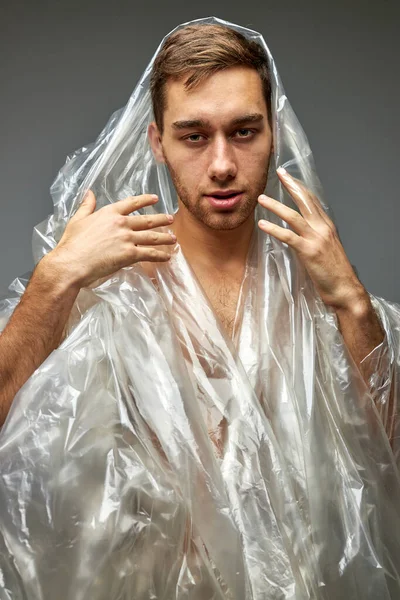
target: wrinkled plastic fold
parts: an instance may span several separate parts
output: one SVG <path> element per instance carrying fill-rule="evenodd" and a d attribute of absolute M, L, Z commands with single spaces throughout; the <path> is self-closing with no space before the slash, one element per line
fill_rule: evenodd
<path fill-rule="evenodd" d="M 308 276 L 290 248 L 255 228 L 242 285 L 232 340 L 228 338 L 178 244 L 170 262 L 157 265 L 151 278 L 139 264 L 122 270 L 93 288 L 80 290 L 62 343 L 18 392 L 0 436 L 0 600 L 338 600 L 393 600 L 400 597 L 400 494 L 398 429 L 400 306 L 371 296 L 372 303 L 385 331 L 385 340 L 362 360 L 370 382 L 365 382 L 344 344 L 335 314 L 320 300 Z M 52 186 L 54 213 L 35 229 L 33 243 L 36 262 L 55 246 L 88 187 L 94 191 L 99 207 L 134 194 L 158 193 L 160 203 L 141 212 L 175 212 L 176 194 L 164 165 L 155 162 L 146 134 L 152 118 L 149 85 L 152 60 L 124 109 L 115 113 L 94 144 L 71 155 Z M 327 210 L 307 139 L 285 95 L 273 58 L 260 34 L 211 17 L 197 22 L 229 25 L 263 46 L 270 62 L 274 147 L 266 193 L 293 208 L 293 203 L 274 173 L 281 164 L 317 195 Z M 4 327 L 27 283 L 21 278 L 12 284 L 13 295 L 0 303 L 0 328 Z M 277 216 L 258 206 L 256 216 L 285 226 Z"/>

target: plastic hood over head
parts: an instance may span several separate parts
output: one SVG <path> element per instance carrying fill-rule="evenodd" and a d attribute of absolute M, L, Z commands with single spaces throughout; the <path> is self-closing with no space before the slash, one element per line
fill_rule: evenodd
<path fill-rule="evenodd" d="M 324 305 L 290 247 L 256 229 L 243 280 L 233 337 L 229 339 L 178 244 L 170 262 L 157 265 L 153 279 L 138 265 L 122 270 L 93 289 L 82 289 L 75 304 L 64 341 L 26 383 L 16 397 L 0 436 L 0 600 L 338 600 L 383 600 L 400 598 L 400 490 L 397 423 L 400 307 L 378 298 L 370 297 L 386 333 L 385 341 L 366 358 L 373 370 L 368 387 L 344 345 L 335 314 Z M 34 230 L 35 261 L 53 249 L 87 189 L 93 189 L 100 207 L 133 194 L 158 193 L 160 202 L 146 212 L 175 212 L 176 195 L 165 166 L 155 162 L 146 133 L 153 118 L 149 89 L 152 60 L 124 109 L 115 113 L 94 144 L 71 155 L 53 185 L 54 214 Z M 195 22 L 224 24 L 257 41 L 267 52 L 272 78 L 272 112 L 274 147 L 266 193 L 288 205 L 295 207 L 276 176 L 276 167 L 283 166 L 322 199 L 322 192 L 307 139 L 285 95 L 273 58 L 259 33 L 210 17 Z M 15 295 L 0 304 L 0 320 L 5 325 L 26 283 L 17 279 L 11 288 Z M 258 206 L 256 215 L 285 226 L 275 215 Z"/>

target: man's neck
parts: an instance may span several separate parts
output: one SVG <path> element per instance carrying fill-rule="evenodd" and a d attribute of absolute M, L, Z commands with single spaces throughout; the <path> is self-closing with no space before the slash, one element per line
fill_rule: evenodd
<path fill-rule="evenodd" d="M 253 215 L 239 227 L 231 230 L 218 230 L 212 229 L 200 222 L 184 208 L 180 208 L 176 214 L 173 229 L 179 243 L 186 258 L 194 269 L 215 271 L 235 275 L 240 269 L 244 268 L 255 224 Z"/>

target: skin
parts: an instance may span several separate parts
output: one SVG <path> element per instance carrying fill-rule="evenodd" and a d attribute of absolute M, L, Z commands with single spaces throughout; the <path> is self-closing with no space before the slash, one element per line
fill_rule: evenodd
<path fill-rule="evenodd" d="M 158 198 L 148 195 L 125 199 L 95 212 L 96 200 L 90 190 L 82 205 L 68 224 L 59 245 L 38 264 L 24 295 L 0 338 L 0 423 L 4 421 L 16 392 L 59 343 L 72 306 L 80 289 L 133 263 L 169 261 L 170 253 L 156 246 L 174 244 L 177 238 L 187 258 L 212 297 L 210 279 L 223 281 L 229 296 L 235 297 L 241 279 L 254 226 L 254 209 L 258 201 L 264 204 L 292 226 L 292 233 L 266 222 L 257 224 L 261 229 L 290 245 L 304 264 L 324 302 L 335 309 L 345 342 L 357 364 L 383 340 L 383 333 L 366 291 L 356 277 L 337 236 L 334 227 L 310 193 L 288 175 L 278 174 L 299 207 L 301 215 L 262 195 L 273 145 L 260 79 L 256 71 L 247 68 L 235 67 L 215 74 L 190 91 L 185 90 L 183 80 L 167 81 L 167 101 L 162 135 L 154 122 L 149 129 L 149 138 L 156 158 L 168 165 L 177 191 L 179 208 L 174 221 L 169 215 L 129 216 L 133 211 L 156 202 Z M 233 188 L 242 192 L 241 202 L 228 212 L 212 207 L 206 197 L 209 193 Z M 175 235 L 156 232 L 154 228 L 172 225 Z M 201 120 L 201 125 L 182 127 L 182 121 Z"/>
<path fill-rule="evenodd" d="M 253 215 L 258 196 L 263 192 L 266 184 L 269 160 L 272 149 L 272 134 L 268 121 L 267 110 L 258 73 L 251 69 L 239 67 L 225 70 L 212 76 L 193 90 L 185 90 L 182 80 L 168 82 L 167 98 L 162 137 L 155 123 L 150 124 L 149 135 L 154 154 L 158 160 L 167 163 L 178 197 L 179 206 L 178 219 L 195 219 L 203 225 L 218 232 L 235 230 L 234 237 L 239 240 L 244 229 L 253 227 Z M 205 196 L 218 190 L 223 191 L 232 188 L 244 192 L 244 197 L 234 210 L 227 212 L 211 207 Z"/>
<path fill-rule="evenodd" d="M 182 80 L 168 81 L 162 135 L 154 122 L 149 126 L 149 137 L 156 160 L 167 163 L 178 197 L 178 209 L 173 227 L 184 253 L 205 288 L 209 287 L 204 274 L 208 273 L 212 279 L 223 276 L 226 286 L 232 288 L 241 280 L 250 241 L 254 227 L 254 212 L 258 196 L 264 191 L 272 148 L 272 133 L 268 122 L 267 109 L 258 73 L 251 69 L 240 67 L 219 72 L 191 91 L 186 91 Z M 210 193 L 230 189 L 243 191 L 243 199 L 230 211 L 222 211 L 211 206 L 205 196 Z M 200 125 L 190 125 L 190 121 L 201 121 Z"/>

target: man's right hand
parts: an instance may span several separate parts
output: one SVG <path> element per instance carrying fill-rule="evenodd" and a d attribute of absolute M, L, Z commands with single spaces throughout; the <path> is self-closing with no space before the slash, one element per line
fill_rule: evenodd
<path fill-rule="evenodd" d="M 172 234 L 156 232 L 155 228 L 171 225 L 174 217 L 164 214 L 129 216 L 132 212 L 158 202 L 155 195 L 144 195 L 123 200 L 95 211 L 96 201 L 93 192 L 89 191 L 80 207 L 68 224 L 58 245 L 39 262 L 21 300 L 0 337 L 0 427 L 4 421 L 14 396 L 35 370 L 60 343 L 64 327 L 80 288 L 87 286 L 102 278 L 109 276 L 120 269 L 140 261 L 168 261 L 171 255 L 157 246 L 174 244 L 176 240 Z"/>
<path fill-rule="evenodd" d="M 135 197 L 130 197 L 104 207 L 95 212 L 96 200 L 93 192 L 89 190 L 78 210 L 68 223 L 60 242 L 43 260 L 42 268 L 47 263 L 47 267 L 54 268 L 73 285 L 79 288 L 88 286 L 98 280 L 113 274 L 120 269 L 138 262 L 164 262 L 170 259 L 171 254 L 156 247 L 176 244 L 176 239 L 173 234 L 154 231 L 158 227 L 171 225 L 174 216 L 166 214 L 158 214 L 129 216 L 132 212 L 144 207 L 154 205 L 158 200 L 158 196 L 148 194 Z"/>

